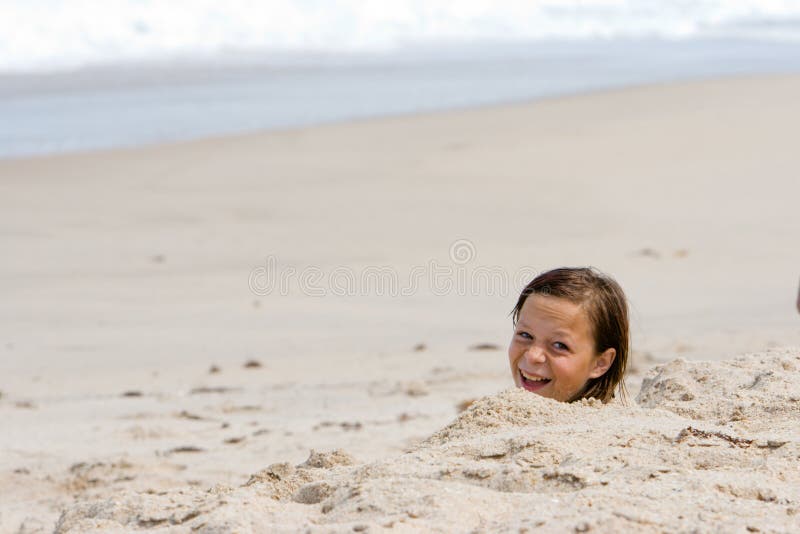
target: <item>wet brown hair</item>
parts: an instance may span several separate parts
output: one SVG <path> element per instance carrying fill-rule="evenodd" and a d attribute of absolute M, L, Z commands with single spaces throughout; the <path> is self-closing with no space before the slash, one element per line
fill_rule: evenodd
<path fill-rule="evenodd" d="M 562 298 L 582 307 L 586 312 L 592 327 L 596 354 L 600 354 L 609 348 L 614 348 L 616 352 L 615 359 L 610 367 L 602 376 L 590 379 L 581 391 L 571 401 L 587 398 L 596 398 L 605 403 L 614 398 L 614 391 L 618 384 L 621 398 L 626 401 L 627 395 L 623 378 L 626 370 L 630 343 L 629 324 L 627 300 L 621 287 L 613 278 L 591 267 L 570 268 L 564 267 L 541 273 L 524 288 L 512 312 L 515 327 L 526 299 L 532 294 Z"/>

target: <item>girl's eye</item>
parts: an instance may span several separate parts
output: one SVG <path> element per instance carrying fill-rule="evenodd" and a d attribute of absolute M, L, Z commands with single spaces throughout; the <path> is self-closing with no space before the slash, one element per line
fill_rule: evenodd
<path fill-rule="evenodd" d="M 566 345 L 560 342 L 555 342 L 554 345 L 558 350 L 564 351 L 568 351 L 569 349 Z"/>
<path fill-rule="evenodd" d="M 518 335 L 523 338 L 526 339 L 532 339 L 532 337 L 526 332 L 518 332 Z"/>

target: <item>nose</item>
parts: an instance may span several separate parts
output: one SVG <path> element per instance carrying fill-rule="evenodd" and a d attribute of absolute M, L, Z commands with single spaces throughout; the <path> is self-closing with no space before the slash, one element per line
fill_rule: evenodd
<path fill-rule="evenodd" d="M 543 349 L 535 344 L 533 344 L 525 351 L 525 357 L 528 362 L 533 363 L 545 363 L 545 357 Z"/>

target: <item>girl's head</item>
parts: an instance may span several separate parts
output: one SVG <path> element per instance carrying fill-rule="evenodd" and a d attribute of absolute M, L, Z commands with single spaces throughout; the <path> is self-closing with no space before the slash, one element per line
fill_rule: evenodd
<path fill-rule="evenodd" d="M 547 397 L 562 401 L 572 401 L 584 398 L 597 398 L 604 402 L 611 400 L 618 383 L 623 399 L 626 394 L 623 381 L 629 349 L 629 328 L 627 302 L 621 287 L 610 277 L 592 268 L 559 268 L 541 274 L 528 284 L 522 292 L 513 311 L 514 332 L 509 348 L 509 358 L 515 385 Z"/>

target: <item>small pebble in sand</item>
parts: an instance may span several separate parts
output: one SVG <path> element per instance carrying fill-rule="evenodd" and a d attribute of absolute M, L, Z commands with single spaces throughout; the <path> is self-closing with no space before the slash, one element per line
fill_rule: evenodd
<path fill-rule="evenodd" d="M 136 390 L 130 390 L 123 392 L 121 396 L 124 397 L 142 397 L 143 395 L 144 394 L 140 391 Z"/>
<path fill-rule="evenodd" d="M 471 406 L 477 399 L 478 398 L 471 398 L 463 400 L 456 405 L 457 408 L 459 413 L 462 412 Z"/>
<path fill-rule="evenodd" d="M 217 374 L 221 372 L 221 368 L 216 365 L 212 365 L 209 369 L 209 374 Z"/>
<path fill-rule="evenodd" d="M 204 420 L 205 418 L 201 416 L 194 414 L 191 413 L 185 410 L 184 410 L 179 413 L 176 417 L 191 420 Z"/>
<path fill-rule="evenodd" d="M 225 439 L 222 443 L 229 444 L 236 444 L 240 443 L 246 439 L 246 437 L 244 436 L 236 436 L 238 437 L 233 437 Z"/>
<path fill-rule="evenodd" d="M 26 475 L 30 474 L 30 471 L 26 468 L 18 468 L 13 471 L 16 474 Z"/>
<path fill-rule="evenodd" d="M 244 364 L 244 368 L 249 369 L 253 369 L 260 368 L 263 366 L 262 365 L 259 361 L 255 360 L 249 360 Z"/>
<path fill-rule="evenodd" d="M 587 532 L 591 530 L 591 526 L 586 522 L 582 522 L 580 523 L 574 527 L 574 531 L 580 533 Z"/>
<path fill-rule="evenodd" d="M 649 257 L 655 259 L 660 259 L 660 253 L 652 248 L 646 247 L 636 251 L 635 254 L 642 257 Z"/>
<path fill-rule="evenodd" d="M 195 446 L 180 446 L 169 450 L 167 454 L 182 453 L 195 453 L 206 452 L 202 448 Z"/>
<path fill-rule="evenodd" d="M 496 344 L 490 343 L 479 343 L 473 345 L 469 347 L 469 350 L 476 351 L 493 351 L 500 350 L 500 346 Z"/>
<path fill-rule="evenodd" d="M 313 426 L 311 430 L 316 431 L 322 428 L 326 428 L 331 427 L 336 425 L 337 424 L 331 421 L 323 421 Z"/>
<path fill-rule="evenodd" d="M 413 347 L 413 351 L 418 352 L 420 352 L 426 350 L 427 347 L 426 344 L 422 343 L 418 343 Z"/>
<path fill-rule="evenodd" d="M 404 393 L 408 396 L 413 397 L 425 396 L 429 394 L 429 390 L 423 383 L 419 382 L 412 382 L 405 385 L 404 389 Z"/>

